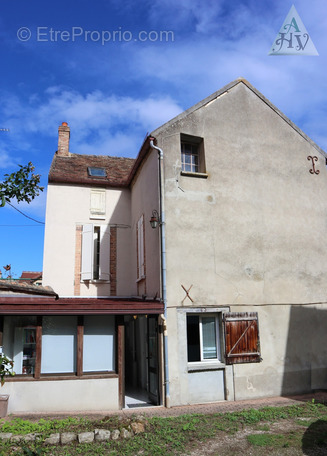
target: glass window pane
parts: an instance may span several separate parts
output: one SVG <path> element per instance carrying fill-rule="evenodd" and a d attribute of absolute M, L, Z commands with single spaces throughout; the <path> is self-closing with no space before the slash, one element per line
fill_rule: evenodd
<path fill-rule="evenodd" d="M 200 344 L 199 321 L 199 316 L 189 315 L 187 317 L 187 334 L 188 356 L 188 362 L 195 362 L 201 360 L 200 353 Z"/>
<path fill-rule="evenodd" d="M 3 353 L 10 359 L 14 361 L 14 366 L 13 371 L 17 374 L 33 374 L 34 372 L 36 347 L 35 340 L 35 328 L 37 320 L 35 316 L 4 316 L 3 339 Z"/>
<path fill-rule="evenodd" d="M 202 317 L 202 329 L 203 351 L 203 359 L 217 359 L 217 347 L 216 343 L 217 339 L 216 332 L 216 321 L 215 317 Z"/>
<path fill-rule="evenodd" d="M 191 159 L 193 157 L 189 154 L 184 154 L 184 162 L 185 164 L 189 164 L 191 163 Z"/>
<path fill-rule="evenodd" d="M 89 176 L 104 177 L 106 177 L 106 172 L 104 168 L 91 167 L 87 167 Z"/>
<path fill-rule="evenodd" d="M 42 337 L 42 346 L 41 369 L 41 373 L 74 373 L 76 370 L 76 358 L 77 322 L 77 316 L 43 316 Z"/>
<path fill-rule="evenodd" d="M 84 317 L 84 328 L 83 351 L 83 372 L 108 371 L 115 371 L 115 348 L 114 344 L 115 322 L 114 316 L 106 315 L 108 316 L 96 316 L 88 315 Z"/>

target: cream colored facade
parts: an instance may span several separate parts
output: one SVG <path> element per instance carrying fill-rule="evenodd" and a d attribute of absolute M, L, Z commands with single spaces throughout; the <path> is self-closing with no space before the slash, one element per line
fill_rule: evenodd
<path fill-rule="evenodd" d="M 327 174 L 325 153 L 246 81 L 238 80 L 151 133 L 164 153 L 167 269 L 167 297 L 170 398 L 171 405 L 227 399 L 243 399 L 301 392 L 327 387 L 327 378 L 325 316 L 327 312 L 327 256 L 325 247 L 327 211 Z M 262 362 L 228 366 L 224 365 L 224 347 L 222 342 L 221 363 L 200 363 L 196 366 L 187 361 L 186 315 L 208 313 L 218 315 L 226 310 L 232 312 L 258 312 Z M 181 166 L 181 142 L 184 134 L 203 139 L 205 167 L 201 173 L 183 173 Z M 314 171 L 310 157 L 317 157 Z M 183 288 L 189 291 L 190 299 Z"/>
<path fill-rule="evenodd" d="M 52 184 L 48 186 L 45 238 L 44 245 L 44 284 L 49 285 L 61 296 L 74 296 L 76 251 L 76 227 L 91 224 L 98 226 L 117 226 L 117 242 L 120 247 L 117 251 L 118 256 L 117 263 L 118 267 L 117 276 L 117 295 L 126 296 L 135 294 L 135 286 L 132 281 L 132 265 L 130 260 L 131 238 L 130 213 L 130 192 L 126 189 L 102 189 L 105 193 L 105 214 L 100 216 L 93 215 L 90 210 L 91 194 L 93 187 L 70 185 Z M 80 296 L 110 296 L 110 281 L 104 283 L 95 281 L 88 283 L 80 280 Z"/>

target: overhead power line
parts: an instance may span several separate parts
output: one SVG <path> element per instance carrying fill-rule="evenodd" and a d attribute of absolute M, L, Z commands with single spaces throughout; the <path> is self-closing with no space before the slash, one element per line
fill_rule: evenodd
<path fill-rule="evenodd" d="M 34 221 L 35 222 L 40 224 L 45 225 L 45 223 L 41 221 L 35 219 L 27 215 L 17 208 L 10 203 L 8 201 L 7 204 L 8 204 L 17 211 L 24 216 L 29 219 Z"/>

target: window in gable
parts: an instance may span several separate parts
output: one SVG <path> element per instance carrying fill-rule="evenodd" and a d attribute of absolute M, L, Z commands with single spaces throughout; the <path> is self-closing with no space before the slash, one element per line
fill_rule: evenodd
<path fill-rule="evenodd" d="M 81 273 L 81 280 L 99 280 L 110 281 L 110 235 L 109 228 L 105 225 L 95 226 L 92 224 L 83 225 L 82 238 L 82 250 Z"/>
<path fill-rule="evenodd" d="M 105 168 L 97 167 L 89 167 L 87 168 L 88 174 L 89 176 L 94 177 L 106 177 L 106 172 Z"/>
<path fill-rule="evenodd" d="M 90 200 L 90 218 L 94 218 L 103 219 L 105 218 L 106 210 L 106 190 L 104 189 L 91 189 Z"/>
<path fill-rule="evenodd" d="M 191 173 L 195 174 L 200 173 L 205 173 L 205 166 L 204 151 L 203 138 L 182 134 L 181 135 L 181 165 L 182 173 Z"/>
<path fill-rule="evenodd" d="M 201 315 L 187 314 L 187 338 L 188 358 L 188 362 L 194 362 L 221 361 L 220 339 L 219 332 L 219 319 L 217 315 Z"/>

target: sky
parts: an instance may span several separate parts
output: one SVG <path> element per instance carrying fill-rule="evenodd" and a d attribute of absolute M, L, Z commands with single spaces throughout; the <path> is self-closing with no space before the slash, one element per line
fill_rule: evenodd
<path fill-rule="evenodd" d="M 326 120 L 327 116 L 327 9 L 325 0 L 297 0 L 294 5 L 320 56 L 272 56 L 268 53 L 292 5 L 284 0 L 92 0 L 44 2 L 39 0 L 0 0 L 0 128 L 10 128 L 0 132 L 0 179 L 31 161 L 40 175 L 45 191 L 31 203 L 13 203 L 25 216 L 8 205 L 0 209 L 0 270 L 5 273 L 3 266 L 11 264 L 13 278 L 18 278 L 23 270 L 42 271 L 47 176 L 58 142 L 58 127 L 64 120 L 71 128 L 70 151 L 74 153 L 136 157 L 146 134 L 239 77 L 244 77 L 323 149 L 327 150 Z"/>

